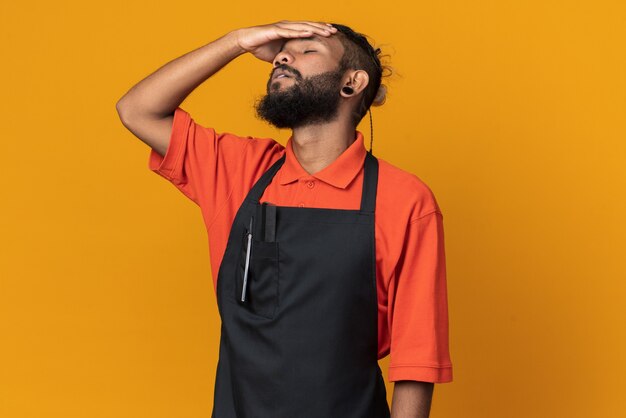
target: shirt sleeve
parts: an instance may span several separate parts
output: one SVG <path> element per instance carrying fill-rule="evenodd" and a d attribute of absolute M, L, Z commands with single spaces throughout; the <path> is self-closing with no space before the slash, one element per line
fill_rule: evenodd
<path fill-rule="evenodd" d="M 226 200 L 231 189 L 246 147 L 251 142 L 249 137 L 241 137 L 228 133 L 218 133 L 212 128 L 206 127 L 196 123 L 188 112 L 179 107 L 175 110 L 171 135 L 166 153 L 163 157 L 153 149 L 150 150 L 148 168 L 168 180 L 187 197 L 203 208 L 210 220 L 214 218 L 216 208 Z"/>
<path fill-rule="evenodd" d="M 416 219 L 410 221 L 405 238 L 404 247 L 395 270 L 395 279 L 391 291 L 390 302 L 391 317 L 390 324 L 391 335 L 390 362 L 388 376 L 389 381 L 410 380 L 443 383 L 452 381 L 452 366 L 449 353 L 448 316 L 443 214 L 437 209 Z"/>

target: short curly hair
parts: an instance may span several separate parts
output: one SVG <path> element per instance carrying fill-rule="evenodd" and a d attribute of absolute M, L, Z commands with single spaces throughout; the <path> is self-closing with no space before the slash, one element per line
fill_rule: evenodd
<path fill-rule="evenodd" d="M 361 69 L 366 71 L 369 77 L 369 82 L 363 92 L 362 99 L 355 108 L 353 114 L 353 120 L 355 127 L 360 122 L 372 105 L 380 105 L 384 102 L 386 90 L 386 86 L 382 85 L 383 72 L 390 69 L 389 67 L 382 65 L 380 60 L 381 54 L 380 48 L 374 48 L 367 39 L 366 35 L 357 32 L 345 25 L 332 23 L 333 27 L 337 28 L 337 34 L 341 34 L 340 39 L 344 48 L 344 53 L 339 65 L 341 71 L 352 69 Z"/>

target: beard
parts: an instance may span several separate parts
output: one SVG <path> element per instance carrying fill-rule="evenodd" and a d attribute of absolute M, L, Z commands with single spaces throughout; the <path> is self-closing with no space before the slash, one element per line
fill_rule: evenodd
<path fill-rule="evenodd" d="M 286 70 L 294 80 L 292 86 L 286 87 L 281 90 L 280 81 L 272 81 L 271 77 L 267 84 L 267 94 L 260 99 L 255 106 L 257 115 L 261 119 L 266 121 L 278 128 L 296 128 L 313 124 L 327 122 L 335 119 L 338 115 L 338 111 L 341 98 L 339 94 L 342 82 L 343 71 L 340 69 L 312 76 L 308 78 L 303 78 L 298 71 L 283 65 L 278 67 Z"/>

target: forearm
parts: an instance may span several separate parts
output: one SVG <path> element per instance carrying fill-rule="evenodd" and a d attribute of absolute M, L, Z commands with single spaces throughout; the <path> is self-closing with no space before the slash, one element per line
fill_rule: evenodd
<path fill-rule="evenodd" d="M 118 102 L 117 107 L 119 111 L 131 115 L 161 117 L 171 114 L 194 89 L 238 56 L 246 52 L 239 45 L 237 39 L 237 31 L 233 31 L 203 46 L 185 54 L 167 63 L 132 87 Z"/>
<path fill-rule="evenodd" d="M 433 383 L 427 382 L 411 381 L 407 380 L 405 381 L 399 381 L 395 382 L 394 386 L 391 409 L 391 418 L 428 418 L 430 414 L 430 410 L 434 385 Z"/>

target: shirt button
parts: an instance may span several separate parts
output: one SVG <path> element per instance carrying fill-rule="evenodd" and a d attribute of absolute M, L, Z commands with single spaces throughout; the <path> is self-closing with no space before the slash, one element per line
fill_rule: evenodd
<path fill-rule="evenodd" d="M 297 205 L 300 207 L 304 207 L 304 202 L 303 204 L 302 202 Z"/>
<path fill-rule="evenodd" d="M 315 184 L 314 181 L 309 181 L 308 180 L 307 185 L 309 188 L 313 188 Z"/>

